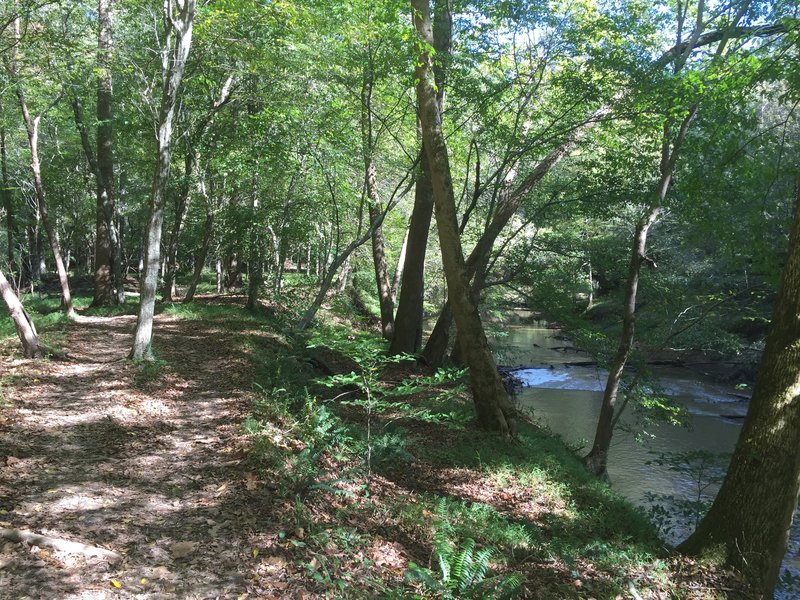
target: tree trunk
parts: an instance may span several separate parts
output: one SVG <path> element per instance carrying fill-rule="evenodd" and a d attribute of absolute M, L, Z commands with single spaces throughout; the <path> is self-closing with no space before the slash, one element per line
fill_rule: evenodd
<path fill-rule="evenodd" d="M 157 150 L 145 242 L 146 246 L 143 269 L 140 282 L 140 303 L 134 341 L 130 357 L 137 360 L 152 360 L 152 330 L 158 279 L 158 271 L 161 259 L 161 237 L 164 214 L 165 191 L 170 169 L 172 128 L 177 102 L 177 96 L 191 45 L 195 0 L 166 0 L 164 6 L 165 29 L 167 42 L 162 54 L 163 84 L 157 141 Z"/>
<path fill-rule="evenodd" d="M 116 204 L 113 145 L 113 83 L 112 74 L 113 52 L 113 37 L 111 0 L 98 0 L 98 68 L 97 115 L 98 123 L 96 135 L 97 149 L 97 159 L 102 189 L 98 187 L 98 207 L 106 222 L 111 250 L 111 274 L 116 304 L 125 304 L 122 239 L 116 219 Z"/>
<path fill-rule="evenodd" d="M 393 305 L 396 305 L 400 284 L 405 267 L 407 249 L 409 234 L 409 228 L 406 228 L 406 230 L 401 247 L 397 260 L 390 290 Z M 310 256 L 310 247 L 309 249 L 309 258 Z"/>
<path fill-rule="evenodd" d="M 395 321 L 395 333 L 392 339 L 389 350 L 389 355 L 406 354 L 416 354 L 421 349 L 424 312 L 424 271 L 430 225 L 433 213 L 433 195 L 427 157 L 424 146 L 420 149 L 420 165 L 415 188 L 415 199 L 409 227 L 406 257 Z M 434 4 L 433 42 L 435 52 L 435 60 L 433 70 L 439 111 L 443 110 L 447 68 L 452 42 L 452 18 L 449 0 L 436 0 Z"/>
<path fill-rule="evenodd" d="M 0 127 L 0 173 L 2 177 L 0 184 L 2 188 L 0 195 L 2 198 L 2 204 L 6 212 L 7 246 L 7 255 L 9 267 L 13 273 L 15 266 L 15 258 L 14 247 L 15 239 L 17 234 L 13 202 L 13 198 L 8 171 L 6 141 L 6 132 L 4 127 Z M 0 107 L 0 113 L 2 113 L 2 107 Z"/>
<path fill-rule="evenodd" d="M 696 555 L 722 546 L 727 564 L 740 570 L 763 598 L 771 598 L 778 578 L 800 489 L 800 320 L 797 315 L 800 304 L 800 187 L 798 187 L 789 251 L 753 395 L 745 421 L 724 482 L 710 510 L 696 530 L 678 549 Z"/>
<path fill-rule="evenodd" d="M 646 245 L 648 232 L 661 213 L 660 201 L 653 204 L 637 225 L 633 240 L 623 306 L 623 328 L 619 344 L 609 367 L 609 373 L 604 391 L 603 401 L 593 446 L 584 460 L 588 470 L 607 480 L 607 459 L 613 432 L 615 408 L 623 371 L 634 340 L 635 306 L 641 266 L 646 256 Z"/>
<path fill-rule="evenodd" d="M 430 224 L 433 213 L 433 197 L 428 165 L 424 149 L 422 149 L 415 190 L 415 199 L 409 227 L 405 266 L 402 277 L 395 322 L 395 332 L 389 348 L 389 355 L 414 354 L 420 350 L 422 339 L 424 310 L 424 270 Z"/>
<path fill-rule="evenodd" d="M 263 253 L 261 246 L 261 239 L 260 230 L 261 226 L 257 217 L 258 213 L 259 201 L 255 194 L 256 189 L 256 175 L 251 183 L 254 194 L 251 207 L 252 212 L 252 216 L 250 220 L 250 238 L 248 262 L 248 295 L 246 304 L 246 308 L 253 311 L 259 304 L 259 294 L 263 281 L 263 270 L 264 266 L 262 257 Z"/>
<path fill-rule="evenodd" d="M 211 238 L 213 233 L 214 213 L 209 207 L 206 213 L 206 219 L 204 225 L 202 244 L 199 255 L 195 258 L 195 264 L 193 274 L 184 298 L 184 302 L 192 302 L 198 284 L 200 280 L 207 257 Z"/>
<path fill-rule="evenodd" d="M 175 218 L 166 249 L 166 261 L 165 274 L 162 289 L 162 299 L 166 302 L 172 302 L 175 293 L 175 283 L 178 245 L 191 199 L 191 180 L 195 162 L 195 154 L 190 142 L 185 158 L 183 180 L 180 192 L 175 204 Z"/>
<path fill-rule="evenodd" d="M 562 140 L 560 144 L 535 166 L 528 176 L 510 193 L 502 193 L 490 221 L 466 261 L 468 277 L 472 280 L 476 273 L 481 273 L 482 278 L 487 277 L 485 271 L 489 262 L 494 244 L 503 230 L 519 209 L 522 202 L 547 174 L 580 143 L 593 128 L 612 112 L 611 106 L 603 106 L 590 115 L 582 124 L 575 128 Z M 443 308 L 423 351 L 424 360 L 431 366 L 440 366 L 443 362 L 447 350 L 452 322 L 452 313 Z"/>
<path fill-rule="evenodd" d="M 391 294 L 391 287 L 389 283 L 384 244 L 384 240 L 381 227 L 377 227 L 371 236 L 373 260 L 379 299 L 382 334 L 385 339 L 391 340 L 394 332 L 394 305 Z M 370 205 L 368 212 L 371 220 L 376 220 L 381 212 L 380 205 Z"/>
<path fill-rule="evenodd" d="M 39 125 L 41 116 L 31 118 L 22 88 L 18 87 L 16 91 L 28 136 L 29 146 L 31 154 L 31 162 L 30 167 L 32 172 L 39 213 L 49 241 L 55 264 L 62 292 L 62 310 L 71 317 L 75 316 L 69 285 L 67 273 L 61 254 L 57 237 L 49 217 L 41 171 L 41 167 L 38 152 L 38 145 Z"/>
<path fill-rule="evenodd" d="M 515 434 L 515 411 L 505 390 L 489 348 L 477 308 L 472 301 L 469 290 L 465 264 L 461 248 L 452 180 L 446 143 L 441 127 L 441 114 L 431 73 L 431 57 L 427 48 L 432 47 L 433 37 L 428 0 L 412 0 L 413 20 L 423 45 L 415 70 L 419 116 L 431 175 L 435 212 L 449 297 L 452 303 L 455 320 L 461 337 L 461 350 L 469 370 L 470 383 L 479 426 L 508 435 Z"/>
<path fill-rule="evenodd" d="M 371 100 L 374 81 L 374 64 L 371 44 L 367 43 L 368 54 L 364 68 L 361 95 L 361 119 L 362 149 L 365 172 L 365 184 L 370 222 L 375 220 L 382 211 L 377 182 L 377 170 L 374 159 L 374 151 L 378 136 L 373 134 Z M 385 253 L 385 245 L 382 226 L 376 226 L 372 232 L 371 241 L 373 260 L 380 310 L 382 334 L 385 339 L 392 340 L 394 328 L 394 303 L 392 298 Z"/>
<path fill-rule="evenodd" d="M 35 327 L 27 312 L 17 296 L 14 292 L 2 271 L 0 269 L 0 293 L 7 306 L 23 348 L 23 351 L 26 358 L 42 358 L 45 354 L 44 348 L 39 344 L 38 337 Z"/>

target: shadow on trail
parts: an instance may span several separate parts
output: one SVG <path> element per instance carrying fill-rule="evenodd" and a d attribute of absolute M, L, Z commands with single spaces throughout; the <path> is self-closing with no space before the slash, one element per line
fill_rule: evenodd
<path fill-rule="evenodd" d="M 247 591 L 257 566 L 271 553 L 267 547 L 274 540 L 276 553 L 282 553 L 272 516 L 273 500 L 269 488 L 245 480 L 240 423 L 250 407 L 250 370 L 239 334 L 218 323 L 183 320 L 165 314 L 157 317 L 155 329 L 156 351 L 165 364 L 141 365 L 125 360 L 134 323 L 133 317 L 87 318 L 67 329 L 68 361 L 16 361 L 12 368 L 15 387 L 13 405 L 0 429 L 0 526 L 106 547 L 125 555 L 121 565 L 111 566 L 99 560 L 0 541 L 0 589 L 11 598 L 57 598 L 72 595 L 89 598 L 136 597 L 157 598 L 236 597 Z M 251 322 L 237 331 L 256 329 Z M 259 543 L 261 557 L 252 549 Z M 273 573 L 277 582 L 285 573 Z M 263 580 L 259 589 L 270 589 Z"/>

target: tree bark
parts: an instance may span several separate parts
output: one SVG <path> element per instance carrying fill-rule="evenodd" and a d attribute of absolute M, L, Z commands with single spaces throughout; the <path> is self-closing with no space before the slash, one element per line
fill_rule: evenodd
<path fill-rule="evenodd" d="M 409 228 L 407 228 L 404 237 L 397 260 L 390 290 L 392 300 L 393 304 L 396 304 L 401 280 L 405 267 L 409 233 Z M 309 263 L 310 261 L 310 246 L 309 248 Z"/>
<path fill-rule="evenodd" d="M 374 82 L 374 64 L 371 46 L 368 42 L 366 64 L 364 69 L 361 93 L 361 119 L 362 149 L 365 172 L 365 185 L 368 202 L 368 213 L 371 221 L 375 221 L 382 211 L 377 182 L 377 170 L 374 158 L 374 151 L 377 140 L 373 132 L 372 113 L 372 93 Z M 385 339 L 391 340 L 394 332 L 394 303 L 391 293 L 391 285 L 389 281 L 382 226 L 378 225 L 372 232 L 371 241 L 373 260 L 379 303 L 382 334 Z"/>
<path fill-rule="evenodd" d="M 428 0 L 412 0 L 413 20 L 423 45 L 415 70 L 419 116 L 432 182 L 435 213 L 449 298 L 453 307 L 454 318 L 461 337 L 461 350 L 469 370 L 470 385 L 476 410 L 478 426 L 508 435 L 515 435 L 515 411 L 505 390 L 490 351 L 477 308 L 473 302 L 469 290 L 465 264 L 460 242 L 453 186 L 446 143 L 441 127 L 441 114 L 431 70 L 431 56 L 427 49 L 433 46 L 433 35 Z"/>
<path fill-rule="evenodd" d="M 623 372 L 634 338 L 636 300 L 641 268 L 646 256 L 646 245 L 648 232 L 661 213 L 661 199 L 653 204 L 637 225 L 633 239 L 623 306 L 623 329 L 617 349 L 609 367 L 609 373 L 604 391 L 603 402 L 592 449 L 583 461 L 590 471 L 603 478 L 608 480 L 607 467 L 608 453 L 613 432 L 615 409 Z"/>
<path fill-rule="evenodd" d="M 26 358 L 42 358 L 45 354 L 45 350 L 39 343 L 38 336 L 33 322 L 1 270 L 0 271 L 0 294 L 7 306 L 11 317 L 13 321 Z"/>
<path fill-rule="evenodd" d="M 800 489 L 800 320 L 797 315 L 800 304 L 800 183 L 798 183 L 794 220 L 789 245 L 789 251 L 750 406 L 723 484 L 711 508 L 694 533 L 678 547 L 679 551 L 697 555 L 720 546 L 724 551 L 727 564 L 739 569 L 763 598 L 771 598 L 778 578 Z"/>
<path fill-rule="evenodd" d="M 206 219 L 205 219 L 201 249 L 198 255 L 195 259 L 195 264 L 193 274 L 189 284 L 184 299 L 184 303 L 192 302 L 207 258 L 211 238 L 213 233 L 214 213 L 211 207 L 210 199 L 207 199 Z"/>
<path fill-rule="evenodd" d="M 15 239 L 17 234 L 13 202 L 13 198 L 8 171 L 5 127 L 0 127 L 0 168 L 2 191 L 1 190 L 2 204 L 6 213 L 7 245 L 7 255 L 9 267 L 13 273 L 16 263 L 15 258 L 14 247 Z M 0 114 L 2 111 L 2 107 L 0 107 Z"/>
<path fill-rule="evenodd" d="M 111 0 L 98 0 L 98 59 L 97 106 L 96 111 L 98 123 L 96 133 L 97 155 L 97 210 L 98 240 L 104 238 L 109 250 L 103 249 L 103 253 L 108 252 L 107 264 L 100 264 L 101 272 L 95 274 L 95 298 L 93 303 L 108 303 L 106 287 L 110 287 L 113 295 L 110 302 L 122 305 L 125 301 L 122 271 L 122 253 L 120 236 L 115 220 L 116 214 L 113 139 L 113 87 L 112 70 L 113 48 Z M 98 282 L 101 287 L 102 298 L 98 298 Z"/>
<path fill-rule="evenodd" d="M 62 310 L 71 317 L 75 316 L 66 268 L 62 258 L 57 237 L 49 217 L 41 171 L 41 166 L 38 151 L 38 145 L 39 125 L 41 116 L 31 117 L 24 94 L 20 86 L 16 88 L 17 95 L 27 133 L 31 157 L 30 167 L 32 172 L 39 213 L 49 241 L 55 264 L 62 292 Z"/>
<path fill-rule="evenodd" d="M 485 279 L 485 271 L 489 262 L 494 244 L 503 230 L 519 209 L 522 202 L 547 174 L 581 142 L 592 129 L 611 113 L 612 107 L 605 105 L 594 112 L 581 124 L 573 129 L 546 157 L 539 162 L 522 182 L 510 193 L 502 194 L 490 221 L 466 261 L 467 273 L 471 281 L 477 272 Z M 443 362 L 447 350 L 452 322 L 452 312 L 445 306 L 441 310 L 435 326 L 423 350 L 423 356 L 427 364 L 439 367 Z"/>
<path fill-rule="evenodd" d="M 140 285 L 140 302 L 136 329 L 130 357 L 137 360 L 152 360 L 152 330 L 161 253 L 161 236 L 163 223 L 166 185 L 168 181 L 172 148 L 172 129 L 178 93 L 191 45 L 195 0 L 164 0 L 164 17 L 167 42 L 162 54 L 163 87 L 157 139 L 157 152 L 151 194 L 148 222 L 145 241 L 146 247 Z"/>
<path fill-rule="evenodd" d="M 191 185 L 192 175 L 196 161 L 196 157 L 190 140 L 185 156 L 183 180 L 179 194 L 175 203 L 175 218 L 166 249 L 166 262 L 164 280 L 162 286 L 162 300 L 166 302 L 172 302 L 176 292 L 175 285 L 177 262 L 177 253 L 179 241 L 184 226 L 186 214 L 191 200 Z"/>
<path fill-rule="evenodd" d="M 430 224 L 433 213 L 433 194 L 427 158 L 424 147 L 420 149 L 420 165 L 417 175 L 414 204 L 409 227 L 405 264 L 400 289 L 395 322 L 395 332 L 389 348 L 389 355 L 408 354 L 416 354 L 421 349 L 424 312 L 424 274 Z M 452 18 L 449 0 L 436 0 L 434 4 L 433 43 L 435 54 L 433 72 L 439 109 L 443 109 L 447 75 L 447 68 L 452 42 Z"/>

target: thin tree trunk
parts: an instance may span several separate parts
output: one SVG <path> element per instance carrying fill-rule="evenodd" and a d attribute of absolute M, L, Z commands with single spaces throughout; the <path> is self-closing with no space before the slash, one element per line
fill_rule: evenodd
<path fill-rule="evenodd" d="M 260 229 L 261 227 L 257 217 L 259 202 L 255 194 L 256 188 L 256 178 L 254 175 L 252 185 L 254 194 L 252 200 L 252 216 L 250 230 L 250 246 L 248 260 L 248 294 L 246 308 L 253 311 L 259 304 L 259 294 L 263 280 L 263 266 Z"/>
<path fill-rule="evenodd" d="M 178 244 L 185 222 L 185 217 L 191 201 L 191 179 L 195 164 L 195 155 L 190 141 L 190 146 L 187 150 L 184 163 L 184 171 L 181 189 L 175 204 L 175 218 L 166 249 L 166 261 L 164 280 L 162 286 L 162 299 L 166 302 L 172 302 L 176 292 L 175 285 Z"/>
<path fill-rule="evenodd" d="M 377 139 L 373 132 L 371 100 L 375 74 L 371 43 L 367 43 L 367 59 L 364 68 L 361 95 L 361 117 L 362 151 L 364 160 L 366 193 L 368 201 L 368 212 L 370 220 L 374 222 L 382 211 L 377 182 L 377 170 L 374 159 L 374 152 Z M 392 339 L 394 328 L 394 303 L 392 299 L 385 252 L 385 245 L 382 227 L 378 226 L 373 229 L 371 241 L 374 269 L 379 302 L 382 334 L 385 339 Z"/>
<path fill-rule="evenodd" d="M 740 570 L 762 598 L 771 598 L 779 575 L 800 490 L 800 320 L 797 315 L 800 304 L 800 182 L 797 184 L 794 221 L 789 246 L 789 251 L 752 398 L 742 430 L 723 484 L 711 508 L 694 533 L 678 547 L 679 551 L 696 555 L 723 549 L 727 564 Z"/>
<path fill-rule="evenodd" d="M 213 233 L 214 213 L 210 205 L 210 200 L 207 199 L 208 202 L 203 232 L 202 245 L 199 254 L 196 258 L 193 274 L 189 284 L 184 299 L 184 303 L 192 302 L 198 284 L 201 278 L 203 269 L 207 258 L 211 238 Z"/>
<path fill-rule="evenodd" d="M 613 432 L 613 426 L 616 403 L 623 372 L 634 338 L 636 299 L 642 263 L 646 260 L 646 246 L 648 231 L 662 213 L 660 198 L 639 221 L 633 239 L 623 306 L 623 328 L 619 344 L 609 367 L 609 373 L 604 391 L 603 402 L 592 449 L 584 460 L 588 470 L 607 480 L 607 459 Z"/>
<path fill-rule="evenodd" d="M 392 339 L 394 328 L 394 305 L 391 294 L 391 287 L 389 283 L 382 228 L 378 226 L 371 237 L 374 268 L 379 299 L 381 318 L 382 336 L 388 340 Z M 368 212 L 371 220 L 377 219 L 381 211 L 380 205 L 370 205 Z"/>
<path fill-rule="evenodd" d="M 42 358 L 45 354 L 45 350 L 39 343 L 38 336 L 33 322 L 1 270 L 0 271 L 0 294 L 7 306 L 11 317 L 13 321 L 26 358 Z"/>
<path fill-rule="evenodd" d="M 66 268 L 62 258 L 56 233 L 50 220 L 45 195 L 38 152 L 38 145 L 39 125 L 41 116 L 31 118 L 22 88 L 18 87 L 17 94 L 28 136 L 29 146 L 31 154 L 31 170 L 33 175 L 34 185 L 38 206 L 38 210 L 50 244 L 62 292 L 62 310 L 71 317 L 75 316 Z"/>
<path fill-rule="evenodd" d="M 396 263 L 390 291 L 393 304 L 396 304 L 400 284 L 405 267 L 405 266 L 409 235 L 409 228 L 406 228 L 406 230 L 398 257 Z"/>
<path fill-rule="evenodd" d="M 514 408 L 505 390 L 489 348 L 479 315 L 470 295 L 460 240 L 452 180 L 446 143 L 441 127 L 441 115 L 434 85 L 430 77 L 431 57 L 427 48 L 432 47 L 433 37 L 428 0 L 412 0 L 413 20 L 423 45 L 415 71 L 419 117 L 432 180 L 435 212 L 449 297 L 453 306 L 454 317 L 461 336 L 462 352 L 469 370 L 470 383 L 479 426 L 513 436 L 516 429 Z"/>
<path fill-rule="evenodd" d="M 162 54 L 163 84 L 162 97 L 157 138 L 157 148 L 146 237 L 146 248 L 140 284 L 140 302 L 136 329 L 130 358 L 140 360 L 152 360 L 152 330 L 158 279 L 158 271 L 161 260 L 161 237 L 164 214 L 165 190 L 169 174 L 172 146 L 172 128 L 177 101 L 177 96 L 191 45 L 195 0 L 165 0 L 164 13 L 167 42 Z"/>
<path fill-rule="evenodd" d="M 7 254 L 9 266 L 13 274 L 15 267 L 14 243 L 17 234 L 12 194 L 8 172 L 5 127 L 0 127 L 0 172 L 2 176 L 0 183 L 2 186 L 2 203 L 6 213 L 7 245 Z M 2 107 L 0 107 L 0 114 L 2 111 Z"/>

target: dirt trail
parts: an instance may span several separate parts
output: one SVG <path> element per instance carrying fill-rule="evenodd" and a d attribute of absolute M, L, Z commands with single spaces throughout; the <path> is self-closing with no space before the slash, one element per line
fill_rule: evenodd
<path fill-rule="evenodd" d="M 0 421 L 0 527 L 19 529 L 114 550 L 125 557 L 118 563 L 0 540 L 0 598 L 236 598 L 245 592 L 254 561 L 253 538 L 267 530 L 260 515 L 268 514 L 269 490 L 248 484 L 241 463 L 241 422 L 250 397 L 250 369 L 234 322 L 230 327 L 161 315 L 156 319 L 156 347 L 164 362 L 145 369 L 126 360 L 135 317 L 84 318 L 66 331 L 67 361 L 26 361 L 0 357 L 0 375 L 6 376 L 4 421 Z"/>

